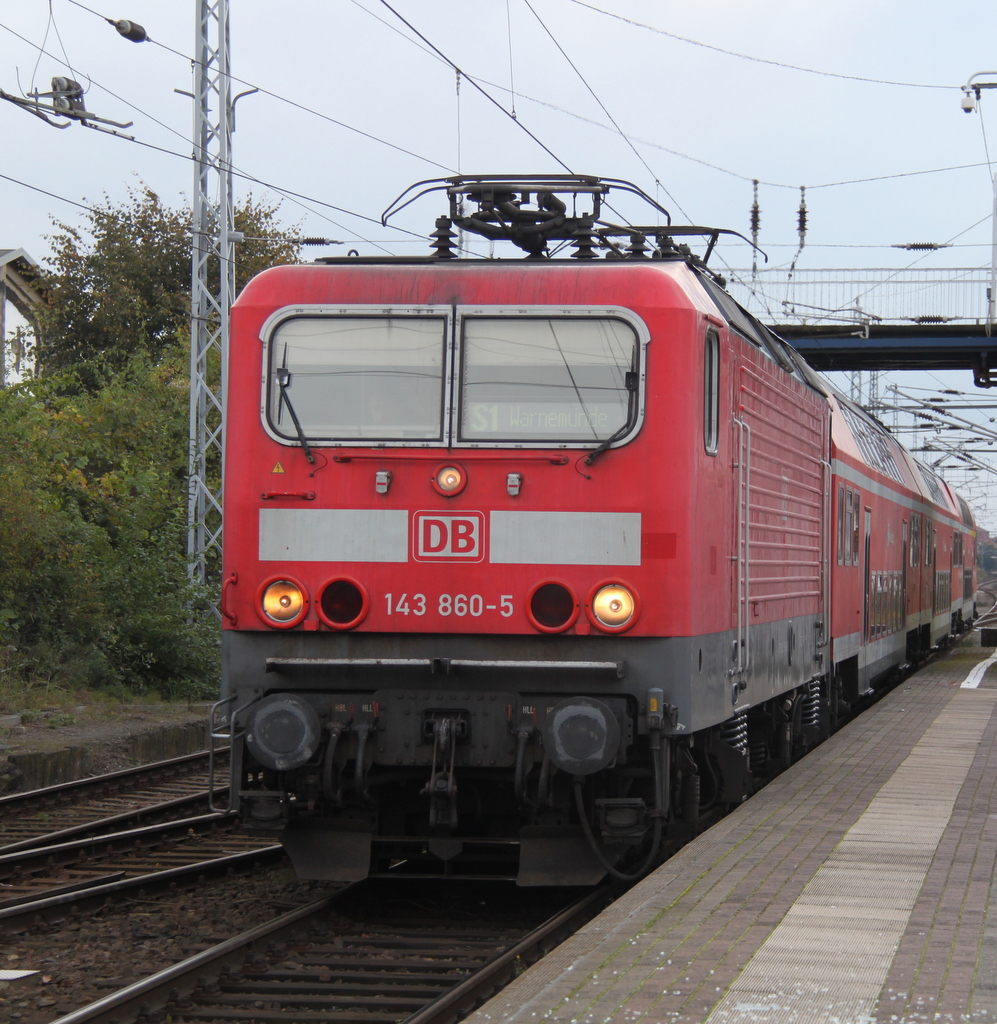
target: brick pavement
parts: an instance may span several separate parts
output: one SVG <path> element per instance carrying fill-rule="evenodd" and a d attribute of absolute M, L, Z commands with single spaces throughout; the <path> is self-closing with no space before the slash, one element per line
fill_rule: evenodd
<path fill-rule="evenodd" d="M 678 854 L 466 1020 L 471 1024 L 549 1021 L 700 1024 L 716 1011 L 716 1021 L 775 1021 L 773 991 L 753 989 L 748 966 L 765 943 L 768 957 L 781 943 L 779 926 L 805 920 L 787 916 L 809 885 L 805 909 L 817 930 L 827 923 L 818 910 L 824 889 L 869 852 L 891 858 L 879 871 L 911 874 L 907 906 L 883 906 L 871 916 L 861 908 L 884 894 L 876 879 L 850 873 L 858 883 L 852 919 L 835 926 L 852 928 L 865 953 L 839 963 L 818 941 L 806 956 L 829 977 L 865 977 L 867 988 L 887 974 L 874 1020 L 921 1022 L 940 1010 L 946 1020 L 997 1021 L 997 895 L 990 899 L 990 877 L 997 848 L 997 818 L 989 817 L 997 778 L 997 720 L 991 717 L 997 668 L 990 670 L 977 692 L 957 688 L 979 656 L 960 649 L 921 671 Z M 870 837 L 850 831 L 956 694 L 975 711 L 950 723 L 958 735 L 963 723 L 984 730 L 979 755 L 953 789 L 954 805 L 932 853 L 905 854 L 905 835 L 916 845 L 917 829 L 906 834 L 904 820 L 894 821 L 897 839 L 887 854 L 868 845 Z M 786 1010 L 783 1019 L 868 1021 L 867 1002 L 850 1003 L 842 992 L 834 1015 Z M 736 983 L 745 991 L 730 1008 L 717 1005 Z M 875 933 L 893 928 L 900 939 L 884 940 L 888 948 L 878 948 Z M 918 752 L 942 750 L 930 735 Z M 893 957 L 887 973 L 882 957 Z"/>

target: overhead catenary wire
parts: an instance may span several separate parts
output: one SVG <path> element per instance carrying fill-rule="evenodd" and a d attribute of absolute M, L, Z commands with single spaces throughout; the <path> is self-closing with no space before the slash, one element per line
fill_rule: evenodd
<path fill-rule="evenodd" d="M 512 99 L 510 112 L 512 117 L 516 119 L 514 70 L 513 61 L 513 47 L 511 13 L 511 0 L 506 0 L 506 14 L 509 62 L 510 93 Z"/>
<path fill-rule="evenodd" d="M 43 194 L 51 198 L 76 207 L 90 214 L 97 215 L 101 212 L 100 208 L 79 202 L 66 196 L 46 190 L 11 176 L 0 173 L 0 178 L 18 186 Z M 230 262 L 238 268 L 249 266 L 237 259 Z M 227 258 L 217 255 L 219 259 L 225 262 Z"/>
<path fill-rule="evenodd" d="M 60 46 L 62 50 L 65 63 L 75 77 L 76 73 L 70 61 L 56 23 L 54 13 L 53 0 L 48 0 L 48 16 L 42 46 L 44 46 L 48 39 L 49 31 L 54 30 Z M 40 51 L 33 66 L 30 87 L 31 91 L 35 89 L 35 80 L 42 54 Z"/>
<path fill-rule="evenodd" d="M 516 117 L 507 110 L 479 84 L 472 78 L 468 78 L 472 85 L 491 103 L 516 124 L 542 149 L 551 157 L 568 173 L 574 173 L 570 167 L 548 147 Z M 385 0 L 378 1 L 391 12 L 427 45 L 450 65 L 454 71 L 463 74 L 463 70 L 420 32 Z"/>
<path fill-rule="evenodd" d="M 841 73 L 824 71 L 764 58 L 760 58 L 681 36 L 663 29 L 608 11 L 581 0 L 571 0 L 572 3 L 602 15 L 628 24 L 690 45 L 706 49 L 743 60 L 819 76 L 871 84 L 886 85 L 907 88 L 952 90 L 960 86 L 904 82 L 866 77 Z"/>
<path fill-rule="evenodd" d="M 739 172 L 629 133 L 625 133 L 615 124 L 608 125 L 555 104 L 516 90 L 514 95 L 519 98 L 555 111 L 564 115 L 614 133 L 623 135 L 628 141 L 650 147 L 747 182 L 758 180 L 759 184 L 770 187 L 797 191 L 800 185 L 758 178 L 754 175 Z M 349 131 L 369 138 L 373 141 L 398 149 L 402 152 L 445 170 L 456 170 L 429 158 L 396 146 L 388 141 L 372 135 L 314 109 L 264 87 L 234 75 L 230 75 L 231 82 L 257 89 L 260 93 L 344 128 Z M 914 176 L 945 173 L 988 166 L 988 161 L 923 169 L 837 181 L 810 183 L 805 186 L 812 191 L 819 189 L 830 188 L 892 180 Z M 352 4 L 423 52 L 453 69 L 457 66 L 438 50 L 428 49 L 433 45 L 423 38 L 425 45 L 407 35 L 366 7 L 357 0 L 349 0 Z M 513 91 L 510 87 L 489 80 L 483 77 L 469 74 L 466 69 L 460 68 L 461 76 L 478 87 L 487 86 L 513 95 Z M 150 37 L 149 42 L 189 62 L 196 62 L 189 56 Z M 68 1 L 105 21 L 111 20 L 77 0 Z M 894 83 L 873 79 L 860 78 L 856 80 L 878 84 L 912 85 L 912 83 Z M 833 73 L 815 72 L 833 77 L 849 78 L 854 76 L 838 75 Z M 648 26 L 653 31 L 666 35 L 674 34 Z M 630 20 L 607 12 L 599 12 L 611 17 L 617 17 L 625 21 Z M 917 87 L 930 88 L 957 88 L 948 86 L 925 86 Z M 507 111 L 501 104 L 497 104 L 503 112 L 512 117 L 511 111 Z M 808 70 L 789 65 L 783 66 L 797 70 Z M 684 37 L 676 36 L 680 40 L 697 43 L 693 40 L 685 40 Z M 33 46 L 38 45 L 19 37 Z M 717 47 L 707 47 L 727 52 Z M 749 59 L 755 59 L 746 56 L 734 54 Z M 495 104 L 493 97 L 487 97 Z M 582 0 L 571 0 L 578 3 Z M 8 27 L 0 23 L 0 27 Z"/>
<path fill-rule="evenodd" d="M 453 168 L 432 159 L 419 154 L 371 133 L 330 116 L 290 97 L 281 95 L 266 88 L 233 75 L 227 75 L 228 79 L 238 85 L 244 85 L 264 95 L 295 107 L 299 110 L 328 122 L 355 134 L 387 146 L 407 157 L 411 157 L 444 171 L 452 171 Z M 199 62 L 188 54 L 175 49 L 150 37 L 146 41 L 192 64 Z M 112 18 L 108 18 L 77 0 L 68 0 L 72 3 L 105 22 L 109 22 Z M 10 33 L 30 46 L 39 46 L 9 27 L 0 23 L 0 28 L 6 29 Z M 133 110 L 137 110 L 135 106 L 105 87 L 94 82 L 97 87 L 132 107 Z M 56 60 L 60 59 L 52 53 L 44 53 Z M 175 131 L 171 127 L 170 131 Z"/>
<path fill-rule="evenodd" d="M 347 124 L 305 105 L 233 75 L 228 75 L 229 79 L 233 82 L 250 87 L 256 91 L 323 119 L 369 139 L 387 146 L 445 171 L 455 171 L 453 167 L 438 162 Z M 240 171 L 233 166 L 232 171 L 234 175 L 258 183 L 296 202 L 309 212 L 328 220 L 336 226 L 347 230 L 344 226 L 320 213 L 309 209 L 304 205 L 303 201 L 313 202 L 352 216 L 380 225 L 379 219 L 365 216 L 335 205 L 274 185 L 263 182 L 259 179 Z M 107 93 L 183 140 L 188 141 L 187 136 L 161 121 L 99 83 L 93 84 Z M 192 64 L 198 63 L 195 59 L 147 36 L 146 41 Z M 30 46 L 38 47 L 40 53 L 59 61 L 58 57 L 46 51 L 5 24 L 0 23 L 0 27 L 4 28 Z M 135 138 L 119 135 L 120 137 L 151 149 L 157 149 L 166 154 L 184 157 L 175 152 Z M 103 15 L 77 0 L 69 0 L 69 2 L 106 22 L 115 25 L 114 20 Z M 371 239 L 364 238 L 363 241 L 387 252 L 382 245 Z M 423 239 L 425 235 L 398 228 L 414 238 Z M 456 67 L 440 53 L 437 58 L 449 66 Z M 411 38 L 401 33 L 402 37 L 411 42 Z M 388 22 L 378 19 L 387 26 Z M 462 245 L 462 251 L 466 251 Z"/>
<path fill-rule="evenodd" d="M 625 137 L 632 144 L 631 140 L 665 151 L 682 159 L 688 160 L 743 180 L 749 180 L 753 182 L 757 180 L 762 184 L 771 187 L 794 189 L 798 187 L 779 182 L 759 180 L 697 158 L 673 149 L 624 133 L 612 117 L 613 125 L 605 125 L 594 119 L 578 115 L 573 112 L 530 96 L 519 94 L 525 99 L 548 107 L 566 115 L 581 120 Z M 807 186 L 811 189 L 826 188 L 854 184 L 859 184 L 876 181 L 884 181 L 916 175 L 935 174 L 978 167 L 988 165 L 984 163 L 974 163 L 904 172 L 887 175 L 881 175 L 858 179 L 852 179 L 844 181 L 818 183 Z M 357 132 L 358 130 L 347 124 L 331 118 L 321 112 L 260 86 L 256 85 L 243 79 L 232 76 L 232 80 L 258 89 L 264 94 L 276 99 L 281 102 L 285 102 L 321 118 L 328 120 L 352 132 Z M 405 38 L 412 45 L 416 45 L 424 52 L 431 55 L 442 63 L 452 67 L 454 63 L 437 51 L 433 51 L 399 30 L 384 19 L 378 16 L 356 0 L 350 0 L 353 4 L 380 23 Z M 186 140 L 184 135 L 138 108 L 99 83 L 94 83 L 100 88 L 129 106 L 133 109 L 139 110 L 146 116 L 169 131 Z M 394 147 L 417 159 L 423 160 L 447 170 L 452 170 L 444 165 L 431 160 L 421 155 L 400 147 Z M 512 90 L 497 83 L 491 83 L 484 79 L 477 79 L 463 71 L 463 77 L 476 82 L 478 81 L 496 88 L 508 91 L 512 96 Z M 76 6 L 106 21 L 110 19 L 77 0 L 69 0 Z M 188 61 L 192 60 L 189 56 L 166 45 L 150 39 L 150 42 Z M 300 201 L 302 197 L 298 194 L 272 186 L 277 191 L 293 201 Z M 382 144 L 392 146 L 395 145 L 370 133 L 358 132 L 362 135 Z M 7 26 L 2 25 L 19 38 L 33 46 L 37 46 Z M 344 210 L 328 204 L 330 208 L 337 209 L 349 215 L 353 215 L 353 211 Z M 330 221 L 338 227 L 344 228 L 334 221 Z M 367 218 L 373 222 L 375 218 Z M 55 59 L 53 54 L 47 54 Z M 319 212 L 318 216 L 325 216 Z M 421 237 L 414 234 L 413 237 Z M 317 211 L 308 211 L 314 213 Z M 390 5 L 386 5 L 390 9 Z"/>
<path fill-rule="evenodd" d="M 58 194 L 54 193 L 35 185 L 23 181 L 5 174 L 0 174 L 0 178 L 28 189 L 77 207 L 88 212 L 96 212 L 95 208 Z"/>
<path fill-rule="evenodd" d="M 266 182 L 234 166 L 230 169 L 234 176 L 260 185 L 303 205 L 304 201 L 314 203 L 380 226 L 379 220 L 301 193 Z M 135 104 L 122 97 L 106 86 L 91 79 L 91 84 L 118 100 L 185 142 L 189 141 L 186 135 L 147 112 Z M 118 133 L 109 133 L 116 137 L 143 147 L 188 161 L 194 160 L 193 154 L 185 154 L 130 136 Z M 45 50 L 5 24 L 0 23 L 0 27 L 6 30 L 29 45 L 38 48 L 40 53 L 53 59 L 59 61 L 57 56 Z M 388 252 L 379 243 L 364 237 L 362 241 Z M 403 228 L 397 229 L 420 239 L 425 237 L 416 232 L 410 232 Z M 347 230 L 344 225 L 325 217 L 336 226 Z M 309 212 L 325 218 L 323 214 L 303 206 Z M 445 169 L 449 169 L 442 165 L 436 164 Z"/>
<path fill-rule="evenodd" d="M 592 97 L 609 119 L 615 130 L 628 145 L 631 150 L 650 175 L 655 185 L 663 191 L 674 205 L 688 218 L 678 201 L 661 182 L 659 177 L 636 147 L 632 139 L 626 134 L 578 67 L 537 12 L 529 0 L 523 0 L 524 3 Z"/>

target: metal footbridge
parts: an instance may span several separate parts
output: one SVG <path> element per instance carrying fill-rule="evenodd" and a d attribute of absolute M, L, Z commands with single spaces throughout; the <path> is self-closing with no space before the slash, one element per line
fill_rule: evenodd
<path fill-rule="evenodd" d="M 815 369 L 848 371 L 906 369 L 972 369 L 977 387 L 997 387 L 997 325 L 987 320 L 992 271 L 988 268 L 794 270 L 781 269 L 727 270 L 728 289 L 743 306 L 797 348 Z"/>

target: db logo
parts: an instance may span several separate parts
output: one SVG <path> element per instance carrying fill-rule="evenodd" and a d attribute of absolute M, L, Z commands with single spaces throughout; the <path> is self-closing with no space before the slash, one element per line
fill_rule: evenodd
<path fill-rule="evenodd" d="M 413 548 L 416 560 L 431 560 L 436 559 L 480 561 L 483 557 L 484 517 L 481 512 L 467 512 L 457 515 L 451 515 L 423 511 L 414 513 L 413 528 Z"/>

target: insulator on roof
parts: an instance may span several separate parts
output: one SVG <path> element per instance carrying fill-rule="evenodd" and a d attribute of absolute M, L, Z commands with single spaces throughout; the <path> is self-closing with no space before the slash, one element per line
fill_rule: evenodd
<path fill-rule="evenodd" d="M 436 250 L 436 259 L 453 259 L 458 255 L 455 251 L 457 236 L 452 230 L 452 221 L 447 217 L 436 218 L 436 229 L 430 236 L 433 240 L 430 247 Z"/>
<path fill-rule="evenodd" d="M 629 258 L 634 259 L 645 259 L 649 258 L 647 254 L 646 236 L 642 234 L 636 233 L 630 235 L 630 243 L 626 248 Z"/>
<path fill-rule="evenodd" d="M 584 217 L 579 219 L 578 226 L 573 233 L 572 242 L 574 250 L 571 254 L 571 258 L 585 260 L 598 258 L 594 248 L 596 244 L 593 234 L 593 221 L 589 218 Z"/>

